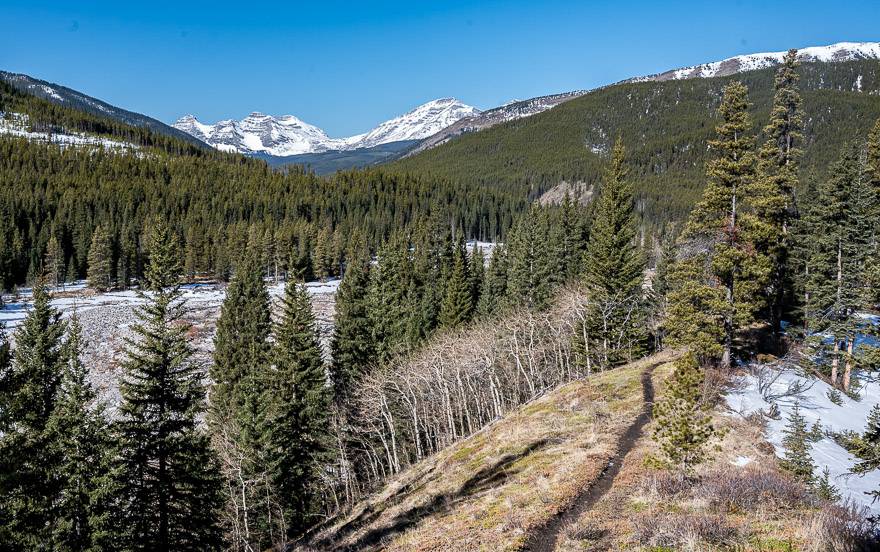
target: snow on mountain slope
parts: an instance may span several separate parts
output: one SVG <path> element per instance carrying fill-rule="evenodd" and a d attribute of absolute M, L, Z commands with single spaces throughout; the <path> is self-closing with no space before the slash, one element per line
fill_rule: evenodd
<path fill-rule="evenodd" d="M 708 78 L 728 75 L 771 67 L 781 63 L 786 52 L 771 52 L 735 56 L 724 60 L 676 69 L 657 74 L 629 79 L 623 82 L 638 82 L 676 80 L 691 78 Z M 841 42 L 826 46 L 800 48 L 797 55 L 799 62 L 838 62 L 865 59 L 880 59 L 880 42 Z"/>
<path fill-rule="evenodd" d="M 407 113 L 381 124 L 369 132 L 345 138 L 331 138 L 321 129 L 290 115 L 275 117 L 255 112 L 240 121 L 224 120 L 212 125 L 202 123 L 192 115 L 181 117 L 173 126 L 219 149 L 244 153 L 264 153 L 276 156 L 287 156 L 328 151 L 340 151 L 371 147 L 392 142 L 423 139 L 436 133 L 463 118 L 478 114 L 479 110 L 452 98 L 445 98 L 426 103 Z"/>
<path fill-rule="evenodd" d="M 371 147 L 380 144 L 408 140 L 417 140 L 426 138 L 438 132 L 464 118 L 477 115 L 481 112 L 474 107 L 464 104 L 453 98 L 443 98 L 426 103 L 403 115 L 382 123 L 364 136 L 358 143 L 358 147 Z"/>

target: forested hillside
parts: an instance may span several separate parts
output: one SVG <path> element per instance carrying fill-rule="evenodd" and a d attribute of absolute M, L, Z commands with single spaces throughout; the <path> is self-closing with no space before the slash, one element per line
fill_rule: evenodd
<path fill-rule="evenodd" d="M 7 289 L 33 280 L 54 237 L 53 261 L 61 267 L 53 278 L 79 279 L 86 276 L 88 254 L 96 229 L 100 228 L 107 244 L 112 281 L 124 286 L 142 275 L 146 254 L 141 244 L 150 218 L 158 215 L 173 222 L 174 230 L 186 252 L 188 273 L 226 279 L 244 243 L 262 248 L 277 273 L 292 271 L 307 277 L 337 273 L 351 233 L 357 228 L 374 250 L 394 229 L 407 228 L 431 212 L 470 237 L 493 239 L 502 237 L 515 215 L 527 202 L 520 190 L 472 186 L 440 179 L 394 175 L 379 171 L 349 171 L 324 179 L 297 169 L 281 173 L 256 160 L 197 147 L 186 142 L 38 99 L 0 83 L 0 110 L 25 115 L 32 130 L 49 134 L 74 131 L 112 137 L 138 146 L 141 150 L 125 153 L 93 148 L 63 148 L 0 134 L 0 244 L 0 287 Z M 321 261 L 315 259 L 314 249 L 318 248 Z"/>
<path fill-rule="evenodd" d="M 546 190 L 564 180 L 582 180 L 590 184 L 598 184 L 612 144 L 619 135 L 628 150 L 639 210 L 651 227 L 664 221 L 684 219 L 703 188 L 703 167 L 711 151 L 705 146 L 715 124 L 723 87 L 736 78 L 750 88 L 751 114 L 757 120 L 767 119 L 773 96 L 774 68 L 729 77 L 612 85 L 591 92 L 539 114 L 452 139 L 448 143 L 391 164 L 392 169 L 477 185 L 526 188 L 533 192 Z M 799 67 L 805 114 L 802 178 L 804 183 L 825 176 L 839 146 L 866 134 L 871 124 L 880 114 L 880 62 L 871 60 L 836 63 L 808 63 Z"/>

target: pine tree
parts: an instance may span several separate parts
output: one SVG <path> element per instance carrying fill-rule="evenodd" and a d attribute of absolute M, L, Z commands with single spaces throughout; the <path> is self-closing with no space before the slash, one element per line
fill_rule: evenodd
<path fill-rule="evenodd" d="M 752 220 L 755 244 L 768 257 L 772 266 L 769 281 L 769 292 L 770 321 L 775 335 L 779 333 L 781 320 L 787 306 L 792 303 L 792 275 L 789 269 L 791 226 L 798 213 L 795 201 L 795 191 L 798 186 L 799 159 L 802 153 L 798 146 L 802 141 L 803 115 L 801 97 L 798 90 L 797 50 L 789 50 L 776 73 L 774 99 L 769 121 L 763 132 L 767 139 L 759 151 L 758 175 L 748 192 L 755 216 Z"/>
<path fill-rule="evenodd" d="M 558 260 L 553 258 L 554 248 L 548 247 L 549 231 L 548 210 L 533 205 L 529 210 L 521 215 L 509 233 L 509 238 L 506 248 L 508 269 L 506 302 L 513 305 L 523 305 L 529 308 L 542 309 L 549 305 L 555 284 L 558 280 L 560 274 L 553 272 L 558 266 Z"/>
<path fill-rule="evenodd" d="M 183 322 L 186 307 L 176 280 L 180 277 L 169 268 L 179 265 L 179 261 L 173 261 L 164 254 L 175 249 L 170 232 L 153 230 L 151 238 L 147 287 L 154 291 L 145 297 L 147 303 L 137 311 L 138 322 L 132 328 L 135 337 L 128 341 L 118 428 L 121 453 L 117 482 L 122 497 L 121 512 L 122 542 L 120 548 L 135 550 L 205 550 L 219 547 L 222 537 L 218 523 L 222 487 L 217 460 L 209 445 L 208 436 L 196 420 L 204 411 L 204 374 L 191 359 L 193 351 L 187 341 L 188 326 Z"/>
<path fill-rule="evenodd" d="M 658 442 L 666 463 L 681 474 L 686 476 L 692 474 L 695 467 L 706 460 L 708 456 L 708 443 L 718 434 L 712 425 L 708 407 L 699 402 L 700 390 L 704 376 L 695 356 L 690 352 L 676 362 L 674 372 L 662 399 L 654 405 L 653 414 L 656 425 L 653 438 Z"/>
<path fill-rule="evenodd" d="M 456 328 L 470 320 L 473 309 L 473 298 L 472 285 L 469 275 L 469 268 L 464 244 L 461 238 L 454 249 L 452 269 L 446 282 L 446 291 L 441 306 L 439 322 L 442 327 L 449 328 Z"/>
<path fill-rule="evenodd" d="M 606 173 L 591 229 L 585 261 L 584 279 L 589 301 L 585 324 L 587 330 L 574 333 L 577 339 L 587 334 L 590 343 L 582 349 L 590 351 L 592 362 L 600 369 L 616 366 L 638 357 L 645 351 L 646 337 L 642 286 L 645 264 L 644 258 L 636 243 L 636 225 L 631 184 L 627 180 L 627 170 L 625 166 L 625 150 L 619 138 L 612 152 L 611 162 Z"/>
<path fill-rule="evenodd" d="M 723 366 L 731 366 L 734 342 L 737 332 L 754 320 L 755 313 L 765 302 L 762 292 L 770 272 L 770 260 L 757 252 L 754 246 L 754 230 L 758 225 L 754 214 L 749 212 L 745 194 L 753 185 L 755 176 L 753 148 L 754 140 L 750 135 L 751 127 L 746 87 L 737 80 L 726 86 L 719 110 L 721 120 L 716 128 L 717 138 L 709 143 L 716 156 L 707 163 L 708 182 L 700 202 L 691 213 L 681 240 L 682 257 L 675 269 L 673 289 L 670 295 L 670 314 L 668 325 L 671 344 L 689 346 L 706 358 L 720 358 Z"/>
<path fill-rule="evenodd" d="M 87 278 L 89 286 L 99 291 L 106 291 L 112 287 L 113 265 L 112 249 L 109 235 L 105 231 L 100 225 L 94 231 L 88 254 L 88 269 Z"/>
<path fill-rule="evenodd" d="M 64 274 L 65 266 L 62 249 L 58 240 L 54 234 L 50 236 L 43 261 L 43 270 L 47 284 L 53 288 L 58 288 L 64 281 Z"/>
<path fill-rule="evenodd" d="M 87 379 L 88 371 L 80 357 L 84 346 L 80 324 L 74 314 L 68 325 L 68 338 L 64 347 L 65 367 L 56 405 L 48 425 L 52 438 L 53 453 L 60 461 L 58 468 L 59 488 L 52 527 L 52 549 L 71 551 L 97 550 L 112 548 L 112 539 L 115 533 L 112 524 L 112 503 L 116 490 L 111 477 L 112 441 L 109 423 L 106 419 L 103 405 L 97 402 L 97 394 Z"/>
<path fill-rule="evenodd" d="M 869 238 L 866 263 L 866 302 L 875 306 L 880 304 L 880 118 L 869 133 L 866 149 L 865 178 L 869 195 L 868 199 L 871 205 L 869 215 L 870 219 L 874 221 Z"/>
<path fill-rule="evenodd" d="M 880 405 L 874 405 L 869 413 L 866 423 L 866 430 L 858 439 L 856 448 L 852 452 L 860 461 L 855 464 L 851 471 L 856 474 L 863 475 L 871 472 L 880 468 Z M 880 498 L 880 489 L 865 493 L 876 498 Z"/>
<path fill-rule="evenodd" d="M 56 516 L 55 505 L 58 489 L 58 458 L 52 446 L 52 433 L 47 427 L 56 404 L 57 393 L 61 380 L 64 362 L 63 336 L 66 328 L 58 311 L 51 306 L 49 296 L 41 280 L 34 288 L 32 309 L 15 333 L 16 348 L 11 364 L 8 357 L 8 343 L 0 344 L 0 448 L 0 541 L 18 549 L 35 549 L 51 540 L 50 527 Z"/>
<path fill-rule="evenodd" d="M 787 424 L 784 430 L 782 443 L 784 450 L 784 455 L 780 463 L 781 467 L 799 480 L 807 484 L 813 484 L 815 467 L 811 460 L 809 433 L 806 420 L 800 412 L 800 406 L 798 402 L 787 418 Z"/>
<path fill-rule="evenodd" d="M 271 468 L 276 490 L 284 508 L 289 537 L 300 535 L 313 521 L 314 515 L 318 513 L 321 484 L 321 470 L 328 453 L 330 390 L 328 385 L 309 295 L 304 286 L 288 282 L 283 299 L 281 321 L 274 327 L 274 346 L 272 355 L 275 367 L 271 388 L 271 414 L 268 426 L 270 447 Z"/>
<path fill-rule="evenodd" d="M 833 384 L 838 385 L 840 362 L 846 361 L 843 385 L 848 390 L 853 359 L 852 355 L 858 322 L 854 316 L 857 310 L 865 305 L 864 287 L 867 280 L 865 270 L 871 222 L 869 211 L 870 207 L 866 199 L 870 195 L 859 164 L 859 152 L 857 148 L 849 147 L 844 149 L 840 159 L 832 168 L 831 176 L 818 185 L 816 201 L 812 202 L 805 215 L 803 235 L 809 241 L 802 247 L 806 258 L 804 262 L 808 270 L 804 272 L 805 316 L 809 337 L 808 342 L 814 349 L 827 351 L 821 356 L 831 358 L 830 377 Z M 830 347 L 824 333 L 832 336 Z"/>
<path fill-rule="evenodd" d="M 826 466 L 823 470 L 822 477 L 817 480 L 816 485 L 816 494 L 820 499 L 832 502 L 838 501 L 841 497 L 839 490 L 831 481 L 829 468 Z"/>
<path fill-rule="evenodd" d="M 330 345 L 332 362 L 331 369 L 331 378 L 337 403 L 341 404 L 359 378 L 375 360 L 375 349 L 369 315 L 368 296 L 367 298 L 370 276 L 370 261 L 368 252 L 365 247 L 359 247 L 353 253 L 348 263 L 336 297 L 336 308 L 333 337 Z"/>
<path fill-rule="evenodd" d="M 385 362 L 395 354 L 407 350 L 409 325 L 413 317 L 412 309 L 415 303 L 411 300 L 411 282 L 413 274 L 408 242 L 403 234 L 398 233 L 392 236 L 380 249 L 378 255 L 378 262 L 370 271 L 370 283 L 368 293 L 368 301 L 370 317 L 378 362 Z"/>
<path fill-rule="evenodd" d="M 489 265 L 484 278 L 483 285 L 477 306 L 477 311 L 480 316 L 488 316 L 496 313 L 504 301 L 507 291 L 507 282 L 508 272 L 506 248 L 501 244 L 496 244 L 492 251 Z"/>
<path fill-rule="evenodd" d="M 210 373 L 213 384 L 211 396 L 212 411 L 221 418 L 238 409 L 243 403 L 246 396 L 257 395 L 261 392 L 260 374 L 264 373 L 269 363 L 269 337 L 271 326 L 268 291 L 263 278 L 263 270 L 259 259 L 249 252 L 238 265 L 228 288 L 221 310 L 214 342 L 214 353 Z"/>
<path fill-rule="evenodd" d="M 481 294 L 484 286 L 484 281 L 486 277 L 486 258 L 482 248 L 476 244 L 469 263 L 470 269 L 470 284 L 472 297 L 471 302 L 474 312 L 479 303 Z"/>

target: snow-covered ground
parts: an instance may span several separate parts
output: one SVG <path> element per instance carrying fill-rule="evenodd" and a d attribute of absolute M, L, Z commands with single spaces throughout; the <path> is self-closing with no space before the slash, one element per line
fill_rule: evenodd
<path fill-rule="evenodd" d="M 120 403 L 119 386 L 126 338 L 131 337 L 130 327 L 136 321 L 135 310 L 145 300 L 134 290 L 95 293 L 87 289 L 84 282 L 78 282 L 53 291 L 52 305 L 61 311 L 65 319 L 75 311 L 82 325 L 85 342 L 84 360 L 90 368 L 90 379 L 112 411 Z M 193 326 L 189 336 L 195 351 L 194 360 L 206 366 L 210 362 L 215 326 L 226 291 L 225 284 L 204 283 L 183 285 L 183 297 L 187 303 L 186 320 Z M 306 286 L 310 294 L 322 343 L 326 354 L 332 332 L 336 292 L 341 280 L 331 280 L 326 282 L 308 282 Z M 30 308 L 32 294 L 30 289 L 20 289 L 18 297 L 4 296 L 4 305 L 0 311 L 0 321 L 7 327 L 7 337 L 14 343 L 15 329 L 25 318 Z M 269 293 L 276 304 L 284 289 L 284 283 L 269 283 Z"/>
<path fill-rule="evenodd" d="M 768 413 L 772 403 L 776 404 L 781 415 L 777 418 L 766 417 L 766 436 L 778 456 L 783 456 L 782 439 L 788 416 L 796 404 L 800 404 L 800 409 L 810 429 L 817 421 L 825 431 L 835 432 L 850 430 L 860 433 L 864 431 L 867 417 L 872 407 L 880 402 L 880 383 L 876 374 L 858 374 L 862 387 L 858 390 L 859 400 L 852 399 L 841 393 L 842 402 L 840 406 L 831 401 L 828 394 L 832 387 L 821 380 L 803 375 L 794 369 L 778 371 L 754 369 L 752 374 L 744 376 L 741 388 L 727 395 L 727 404 L 732 410 L 745 416 L 760 411 Z M 811 456 L 816 467 L 816 477 L 820 476 L 827 466 L 834 484 L 838 487 L 843 498 L 847 497 L 867 507 L 875 514 L 880 514 L 880 502 L 874 504 L 865 492 L 880 489 L 880 471 L 875 470 L 863 476 L 849 474 L 857 460 L 842 447 L 826 436 L 812 444 Z M 792 393 L 799 386 L 799 392 Z"/>
<path fill-rule="evenodd" d="M 101 147 L 116 151 L 127 151 L 140 149 L 135 145 L 127 142 L 81 133 L 56 133 L 32 132 L 27 129 L 27 118 L 24 114 L 14 113 L 0 113 L 0 134 L 10 135 L 25 138 L 31 141 L 50 143 L 63 147 L 80 146 Z"/>

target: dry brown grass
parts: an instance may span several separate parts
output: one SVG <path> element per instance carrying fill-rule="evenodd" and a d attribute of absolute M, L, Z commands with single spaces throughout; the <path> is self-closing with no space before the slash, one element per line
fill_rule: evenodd
<path fill-rule="evenodd" d="M 618 437 L 636 417 L 642 405 L 640 377 L 645 367 L 659 360 L 649 359 L 562 386 L 455 445 L 414 466 L 392 481 L 377 495 L 359 504 L 348 514 L 326 528 L 313 542 L 322 547 L 380 547 L 387 550 L 519 550 L 532 530 L 543 525 L 600 475 L 603 467 L 614 453 Z M 671 352 L 659 359 L 665 362 L 672 358 Z"/>

